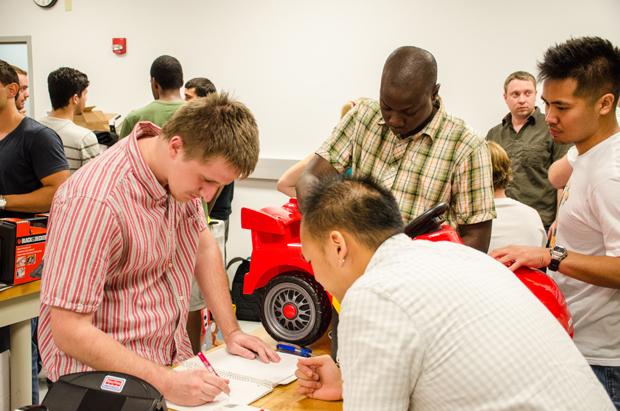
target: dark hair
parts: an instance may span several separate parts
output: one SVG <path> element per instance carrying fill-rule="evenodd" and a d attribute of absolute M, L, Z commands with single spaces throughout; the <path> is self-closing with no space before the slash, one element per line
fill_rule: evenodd
<path fill-rule="evenodd" d="M 546 51 L 542 61 L 538 63 L 540 80 L 560 80 L 572 78 L 578 83 L 574 95 L 590 97 L 595 100 L 606 93 L 612 93 L 617 104 L 620 91 L 620 49 L 614 47 L 610 41 L 597 37 L 583 37 L 571 39 L 561 44 L 557 44 Z"/>
<path fill-rule="evenodd" d="M 225 93 L 212 93 L 204 98 L 195 99 L 183 105 L 165 124 L 162 130 L 163 138 L 169 139 L 175 136 L 180 136 L 183 141 L 184 155 L 190 159 L 206 160 L 219 155 L 225 159 L 238 170 L 241 178 L 249 176 L 254 170 L 258 160 L 259 152 L 259 141 L 257 124 L 250 110 L 242 103 L 231 98 Z"/>
<path fill-rule="evenodd" d="M 205 97 L 211 93 L 216 92 L 216 88 L 212 82 L 208 79 L 203 77 L 199 77 L 197 78 L 193 78 L 185 83 L 185 88 L 187 89 L 191 88 L 195 89 L 195 92 L 198 97 Z"/>
<path fill-rule="evenodd" d="M 53 110 L 56 110 L 65 107 L 69 104 L 70 98 L 75 95 L 81 96 L 83 92 L 89 85 L 89 81 L 87 75 L 75 69 L 67 67 L 62 67 L 48 74 L 48 89 Z"/>
<path fill-rule="evenodd" d="M 12 83 L 15 83 L 19 85 L 19 79 L 17 73 L 11 65 L 3 60 L 0 60 L 0 83 L 5 86 L 6 86 Z"/>
<path fill-rule="evenodd" d="M 304 227 L 314 239 L 323 239 L 331 230 L 340 229 L 347 231 L 361 243 L 371 248 L 376 248 L 388 238 L 395 234 L 403 231 L 403 221 L 396 200 L 390 192 L 370 177 L 351 177 L 341 175 L 323 179 L 313 186 L 308 194 L 304 197 L 302 205 L 303 221 Z"/>
<path fill-rule="evenodd" d="M 150 75 L 164 90 L 179 89 L 183 86 L 183 71 L 180 62 L 174 57 L 166 55 L 162 55 L 154 60 L 151 66 Z"/>

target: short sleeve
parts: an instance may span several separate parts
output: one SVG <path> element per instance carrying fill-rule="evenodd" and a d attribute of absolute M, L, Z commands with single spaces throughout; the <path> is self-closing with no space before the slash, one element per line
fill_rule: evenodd
<path fill-rule="evenodd" d="M 42 127 L 33 138 L 29 139 L 30 146 L 28 151 L 31 157 L 32 165 L 33 169 L 38 180 L 40 181 L 44 178 L 57 172 L 70 169 L 66 158 L 62 141 L 56 132 L 47 127 Z"/>
<path fill-rule="evenodd" d="M 50 214 L 41 289 L 41 302 L 46 305 L 65 309 L 80 313 L 93 313 L 102 302 L 104 285 L 109 272 L 117 263 L 122 252 L 121 233 L 115 216 L 108 206 L 99 201 L 83 197 L 76 197 L 61 201 L 54 201 Z"/>
<path fill-rule="evenodd" d="M 493 188 L 492 167 L 490 155 L 487 145 L 482 139 L 480 144 L 476 146 L 457 166 L 452 185 L 452 197 L 451 202 L 454 215 L 455 223 L 462 225 L 474 224 L 494 219 L 496 215 L 493 198 Z"/>
<path fill-rule="evenodd" d="M 345 410 L 360 410 L 405 411 L 411 409 L 409 402 L 415 385 L 422 372 L 425 352 L 425 343 L 420 331 L 406 312 L 387 296 L 368 289 L 355 289 L 348 292 L 343 302 L 339 326 L 339 359 L 343 375 L 343 395 Z"/>
<path fill-rule="evenodd" d="M 99 155 L 101 151 L 98 140 L 95 134 L 89 131 L 84 137 L 82 142 L 82 146 L 80 151 L 81 161 L 82 166 Z"/>
<path fill-rule="evenodd" d="M 328 161 L 339 173 L 342 173 L 352 165 L 352 156 L 355 133 L 356 125 L 358 121 L 359 113 L 359 105 L 353 108 L 345 115 L 334 129 L 331 135 L 321 146 L 315 153 Z"/>

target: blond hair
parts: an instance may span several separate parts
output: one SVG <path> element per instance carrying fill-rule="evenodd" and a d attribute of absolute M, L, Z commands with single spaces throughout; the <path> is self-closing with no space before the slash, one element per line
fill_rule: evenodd
<path fill-rule="evenodd" d="M 183 140 L 184 148 L 184 155 L 189 159 L 200 159 L 205 161 L 215 156 L 221 156 L 240 172 L 240 178 L 246 178 L 253 172 L 258 161 L 259 149 L 258 127 L 251 112 L 244 104 L 229 97 L 228 93 L 212 93 L 206 97 L 195 99 L 181 107 L 169 121 L 163 126 L 162 135 L 168 140 L 174 136 L 179 136 Z"/>
<path fill-rule="evenodd" d="M 500 189 L 505 189 L 512 179 L 511 161 L 506 152 L 500 145 L 492 141 L 486 141 L 490 152 L 493 172 L 493 186 L 495 190 Z"/>
<path fill-rule="evenodd" d="M 536 80 L 534 76 L 530 73 L 525 71 L 517 71 L 512 73 L 506 78 L 506 79 L 504 83 L 504 92 L 506 92 L 508 86 L 511 81 L 516 80 L 529 81 L 533 83 L 535 90 L 536 88 Z"/>

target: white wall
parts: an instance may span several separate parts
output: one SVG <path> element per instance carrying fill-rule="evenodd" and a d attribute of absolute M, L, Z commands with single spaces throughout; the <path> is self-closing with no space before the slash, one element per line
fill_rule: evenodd
<path fill-rule="evenodd" d="M 360 96 L 377 97 L 381 69 L 386 56 L 399 45 L 417 45 L 433 52 L 438 62 L 442 96 L 449 112 L 465 119 L 474 129 L 484 133 L 501 119 L 506 110 L 501 96 L 503 80 L 508 73 L 520 69 L 532 71 L 546 48 L 571 36 L 598 35 L 620 44 L 620 0 L 559 0 L 507 2 L 495 0 L 462 1 L 450 0 L 422 1 L 402 0 L 367 1 L 289 0 L 180 0 L 175 2 L 163 0 L 73 0 L 73 11 L 65 11 L 63 0 L 50 10 L 40 10 L 31 0 L 0 0 L 0 36 L 32 35 L 34 78 L 30 82 L 37 92 L 36 113 L 42 115 L 50 108 L 46 93 L 46 74 L 62 65 L 77 67 L 91 78 L 90 101 L 106 111 L 124 113 L 149 101 L 148 70 L 153 59 L 162 54 L 172 54 L 182 62 L 186 77 L 207 76 L 219 87 L 231 91 L 255 112 L 261 132 L 262 157 L 299 159 L 316 148 L 329 133 L 338 118 L 339 108 L 346 100 Z M 273 183 L 240 183 L 235 204 L 256 207 L 278 204 L 281 197 L 270 191 Z M 111 52 L 111 37 L 127 37 L 129 53 L 119 58 Z M 247 254 L 250 247 L 246 237 L 239 237 L 233 230 L 231 255 Z"/>

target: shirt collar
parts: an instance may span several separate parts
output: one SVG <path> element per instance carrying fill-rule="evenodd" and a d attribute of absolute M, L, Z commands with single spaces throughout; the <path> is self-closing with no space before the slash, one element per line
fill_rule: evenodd
<path fill-rule="evenodd" d="M 161 185 L 150 168 L 147 164 L 139 148 L 137 140 L 141 138 L 151 138 L 161 134 L 161 129 L 153 123 L 147 121 L 143 121 L 138 123 L 128 137 L 127 151 L 130 162 L 136 178 L 144 187 L 152 198 L 156 200 L 164 200 L 168 195 L 167 190 Z"/>
<path fill-rule="evenodd" d="M 542 115 L 542 114 L 537 106 L 535 108 L 528 118 L 527 123 L 525 124 L 530 124 L 535 125 L 538 117 Z M 502 120 L 502 124 L 503 126 L 507 126 L 512 124 L 512 114 L 509 112 Z"/>
<path fill-rule="evenodd" d="M 443 120 L 446 115 L 443 103 L 441 97 L 437 96 L 437 98 L 434 103 L 434 107 L 438 109 L 435 114 L 429 123 L 421 130 L 417 133 L 406 138 L 402 138 L 396 135 L 388 128 L 390 133 L 396 136 L 400 140 L 411 140 L 416 138 L 419 136 L 425 135 L 429 137 L 433 140 L 437 137 L 440 131 L 440 126 Z M 385 121 L 382 116 L 378 123 L 379 125 L 387 127 Z"/>

